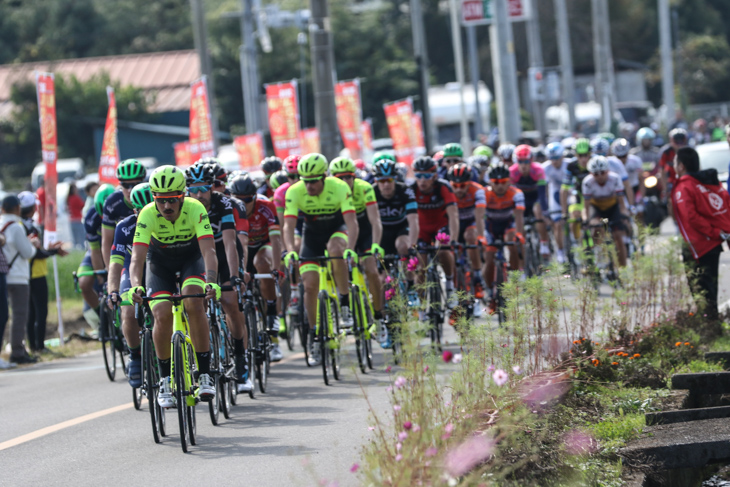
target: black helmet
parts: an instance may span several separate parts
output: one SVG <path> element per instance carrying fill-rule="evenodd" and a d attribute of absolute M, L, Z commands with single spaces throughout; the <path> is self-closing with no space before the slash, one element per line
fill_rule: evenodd
<path fill-rule="evenodd" d="M 229 189 L 233 195 L 251 195 L 256 193 L 257 189 L 255 184 L 248 174 L 240 175 L 231 180 L 228 186 Z"/>
<path fill-rule="evenodd" d="M 413 170 L 417 172 L 436 172 L 436 162 L 431 157 L 427 156 L 420 156 L 413 164 Z"/>
<path fill-rule="evenodd" d="M 457 163 L 451 167 L 448 171 L 447 178 L 450 182 L 461 183 L 467 182 L 471 180 L 471 170 L 466 164 L 462 163 Z"/>
<path fill-rule="evenodd" d="M 225 169 L 217 162 L 210 162 L 205 164 L 210 168 L 215 180 L 218 180 L 224 183 L 227 179 L 227 173 Z"/>
<path fill-rule="evenodd" d="M 509 170 L 504 164 L 499 163 L 491 166 L 488 174 L 490 179 L 502 179 L 509 178 L 510 175 Z"/>
<path fill-rule="evenodd" d="M 261 162 L 261 167 L 263 171 L 267 174 L 272 174 L 282 169 L 282 163 L 281 159 L 275 156 L 271 156 L 264 158 Z"/>
<path fill-rule="evenodd" d="M 214 176 L 209 164 L 196 164 L 186 169 L 185 173 L 186 179 L 186 184 L 189 186 L 193 184 L 200 183 L 211 184 L 214 180 Z"/>
<path fill-rule="evenodd" d="M 397 177 L 396 170 L 396 162 L 392 160 L 386 158 L 382 158 L 374 163 L 372 169 L 373 173 L 376 178 L 383 177 Z"/>

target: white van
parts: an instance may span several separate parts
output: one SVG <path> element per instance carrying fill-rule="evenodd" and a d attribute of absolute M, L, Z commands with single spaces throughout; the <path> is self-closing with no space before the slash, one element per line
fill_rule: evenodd
<path fill-rule="evenodd" d="M 72 180 L 78 180 L 84 178 L 85 174 L 83 160 L 80 158 L 71 158 L 69 159 L 59 159 L 56 164 L 57 173 L 58 177 L 57 181 L 60 183 Z M 37 190 L 43 183 L 46 169 L 44 162 L 39 162 L 32 171 L 31 179 L 31 183 L 33 190 Z"/>

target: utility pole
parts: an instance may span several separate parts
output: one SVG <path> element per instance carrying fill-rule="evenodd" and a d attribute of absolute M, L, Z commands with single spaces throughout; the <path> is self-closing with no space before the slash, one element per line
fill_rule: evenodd
<path fill-rule="evenodd" d="M 494 20 L 490 27 L 490 39 L 492 51 L 493 67 L 495 85 L 500 143 L 517 142 L 521 135 L 520 109 L 518 95 L 512 24 L 508 19 L 507 0 L 494 0 L 493 5 Z"/>
<path fill-rule="evenodd" d="M 482 119 L 479 95 L 479 69 L 477 47 L 477 43 L 476 26 L 472 25 L 466 26 L 468 45 L 470 70 L 471 80 L 474 88 L 475 112 L 475 129 L 476 139 L 478 140 L 480 134 L 484 134 L 482 123 Z"/>
<path fill-rule="evenodd" d="M 424 133 L 424 141 L 427 154 L 429 153 L 432 147 L 434 141 L 433 126 L 430 113 L 428 94 L 430 84 L 429 79 L 429 63 L 423 23 L 423 16 L 420 0 L 410 0 L 410 9 L 414 50 L 414 54 L 419 72 L 419 86 Z"/>
<path fill-rule="evenodd" d="M 461 145 L 465 153 L 470 153 L 471 149 L 471 140 L 466 112 L 464 97 L 465 79 L 463 61 L 463 52 L 461 40 L 461 28 L 458 17 L 458 9 L 456 0 L 450 0 L 450 10 L 452 37 L 452 41 L 455 61 L 456 79 L 459 86 L 460 109 L 461 113 L 460 119 Z"/>
<path fill-rule="evenodd" d="M 572 57 L 571 43 L 570 39 L 566 4 L 566 0 L 554 0 L 554 4 L 556 21 L 556 27 L 558 39 L 558 51 L 561 68 L 562 88 L 562 97 L 568 108 L 568 113 L 569 129 L 571 133 L 576 129 L 575 107 L 575 88 Z"/>
<path fill-rule="evenodd" d="M 679 89 L 679 96 L 680 106 L 683 111 L 686 110 L 687 101 L 684 86 L 684 72 L 682 64 L 682 54 L 679 30 L 678 8 L 675 5 L 672 9 L 672 20 L 673 18 L 672 26 L 674 41 L 674 51 L 676 55 L 676 62 L 678 75 Z M 676 114 L 676 108 L 675 110 L 675 116 Z M 676 120 L 672 120 L 673 123 Z"/>
<path fill-rule="evenodd" d="M 214 150 L 217 152 L 219 146 L 218 133 L 218 122 L 216 112 L 214 81 L 211 62 L 207 44 L 207 30 L 204 11 L 200 0 L 190 0 L 193 26 L 195 50 L 199 53 L 201 73 L 206 76 L 207 80 L 209 105 L 212 125 Z"/>
<path fill-rule="evenodd" d="M 662 77 L 662 90 L 663 102 L 666 108 L 666 115 L 668 124 L 672 123 L 675 117 L 674 78 L 672 50 L 670 11 L 669 0 L 658 0 L 659 26 L 660 53 Z"/>
<path fill-rule="evenodd" d="M 254 35 L 254 17 L 253 0 L 242 0 L 242 10 L 243 14 L 240 18 L 243 43 L 240 49 L 241 79 L 242 83 L 245 124 L 247 133 L 253 133 L 262 129 L 259 107 L 259 88 L 260 84 L 259 80 L 257 62 L 257 53 Z"/>
<path fill-rule="evenodd" d="M 543 69 L 544 65 L 539 23 L 539 14 L 537 0 L 530 0 L 530 16 L 527 21 L 526 25 L 530 66 L 529 78 L 528 83 L 533 83 L 540 86 L 541 89 L 529 90 L 533 96 L 531 102 L 533 115 L 535 120 L 535 126 L 541 138 L 545 136 L 545 123 L 544 92 Z"/>
<path fill-rule="evenodd" d="M 313 68 L 313 84 L 316 126 L 319 130 L 321 150 L 324 156 L 330 159 L 338 155 L 340 146 L 338 132 L 334 91 L 334 55 L 331 37 L 329 12 L 327 0 L 310 0 L 311 16 L 309 25 L 311 53 Z"/>
<path fill-rule="evenodd" d="M 610 36 L 610 25 L 607 0 L 592 0 L 592 23 L 594 38 L 594 51 L 595 81 L 602 115 L 601 120 L 601 130 L 606 132 L 611 130 L 615 99 L 614 89 L 615 83 L 615 78 Z"/>
<path fill-rule="evenodd" d="M 306 58 L 305 52 L 307 41 L 307 36 L 303 31 L 298 33 L 297 38 L 297 42 L 299 46 L 300 66 L 300 95 L 301 117 L 301 125 L 305 128 L 307 125 L 307 112 L 306 89 L 306 66 L 305 62 Z"/>

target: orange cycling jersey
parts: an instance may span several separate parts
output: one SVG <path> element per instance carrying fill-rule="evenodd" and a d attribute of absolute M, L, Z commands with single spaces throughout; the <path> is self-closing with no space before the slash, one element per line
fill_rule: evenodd
<path fill-rule="evenodd" d="M 525 201 L 523 192 L 511 185 L 507 190 L 504 195 L 498 196 L 492 189 L 485 190 L 486 204 L 486 217 L 490 220 L 508 220 L 512 218 L 515 209 L 525 210 Z"/>
<path fill-rule="evenodd" d="M 466 194 L 462 197 L 457 199 L 457 204 L 459 212 L 459 218 L 463 220 L 473 218 L 475 208 L 482 208 L 486 207 L 485 194 L 485 190 L 483 186 L 473 181 L 469 181 Z"/>

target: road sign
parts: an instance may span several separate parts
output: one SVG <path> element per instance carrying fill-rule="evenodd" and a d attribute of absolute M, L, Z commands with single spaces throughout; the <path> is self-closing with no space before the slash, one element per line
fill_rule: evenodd
<path fill-rule="evenodd" d="M 493 13 L 493 0 L 461 0 L 462 12 L 461 20 L 463 25 L 487 25 L 492 23 Z M 509 17 L 510 21 L 523 21 L 529 18 L 529 0 L 507 0 Z"/>

